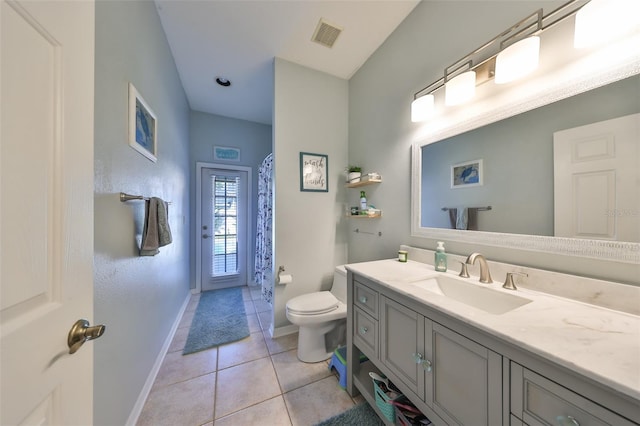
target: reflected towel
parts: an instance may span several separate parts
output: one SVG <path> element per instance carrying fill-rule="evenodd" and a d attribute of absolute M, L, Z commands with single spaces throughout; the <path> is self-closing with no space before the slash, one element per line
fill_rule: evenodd
<path fill-rule="evenodd" d="M 158 248 L 171 243 L 172 239 L 171 233 L 168 222 L 168 206 L 161 198 L 153 197 L 145 201 L 145 217 L 142 238 L 142 242 L 140 250 L 140 256 L 153 256 L 159 253 Z"/>
<path fill-rule="evenodd" d="M 457 209 L 455 208 L 449 208 L 448 211 L 449 215 L 450 225 L 451 229 L 456 229 L 457 215 Z"/>
<path fill-rule="evenodd" d="M 478 230 L 477 216 L 478 208 L 468 208 L 467 211 L 467 230 Z"/>
<path fill-rule="evenodd" d="M 457 209 L 456 222 L 456 229 L 463 230 L 467 230 L 468 228 L 468 209 L 466 208 L 459 208 L 461 209 Z"/>

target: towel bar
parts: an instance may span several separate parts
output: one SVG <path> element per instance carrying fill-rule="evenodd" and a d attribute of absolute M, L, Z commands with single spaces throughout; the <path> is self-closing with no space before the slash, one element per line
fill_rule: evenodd
<path fill-rule="evenodd" d="M 360 231 L 360 230 L 361 229 L 357 228 L 352 232 L 359 233 L 374 235 L 382 236 L 382 232 L 380 231 L 379 231 L 376 233 L 364 231 Z"/>
<path fill-rule="evenodd" d="M 121 202 L 125 202 L 133 200 L 148 200 L 149 198 L 150 197 L 145 197 L 141 195 L 133 195 L 122 192 L 120 192 L 120 194 L 119 198 Z M 172 204 L 172 202 L 168 201 L 167 200 L 167 204 Z"/>
<path fill-rule="evenodd" d="M 478 211 L 488 211 L 492 210 L 492 206 L 488 206 L 486 207 L 476 207 L 474 208 Z M 454 208 L 444 207 L 440 209 L 443 211 L 447 211 L 452 209 Z"/>

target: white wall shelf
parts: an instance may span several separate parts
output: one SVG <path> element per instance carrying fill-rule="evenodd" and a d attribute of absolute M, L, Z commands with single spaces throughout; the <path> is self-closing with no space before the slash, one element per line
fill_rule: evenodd
<path fill-rule="evenodd" d="M 366 180 L 362 180 L 358 182 L 349 183 L 345 184 L 346 189 L 347 188 L 354 188 L 371 185 L 380 183 L 383 181 L 380 179 L 368 179 Z"/>
<path fill-rule="evenodd" d="M 347 218 L 360 219 L 371 219 L 380 218 L 382 215 L 381 211 L 380 213 L 374 215 L 370 215 L 366 214 L 366 215 L 361 214 L 355 215 L 347 215 Z"/>

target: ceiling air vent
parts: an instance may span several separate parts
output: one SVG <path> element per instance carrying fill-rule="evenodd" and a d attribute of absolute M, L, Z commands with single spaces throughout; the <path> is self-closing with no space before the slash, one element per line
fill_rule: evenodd
<path fill-rule="evenodd" d="M 311 40 L 327 47 L 331 48 L 342 31 L 342 29 L 338 27 L 328 23 L 321 18 L 319 21 L 315 31 Z"/>

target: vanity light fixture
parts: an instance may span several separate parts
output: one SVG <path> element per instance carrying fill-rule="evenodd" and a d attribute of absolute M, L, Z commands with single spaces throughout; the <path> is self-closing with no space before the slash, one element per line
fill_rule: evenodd
<path fill-rule="evenodd" d="M 592 0 L 576 13 L 575 24 L 574 47 L 579 48 L 591 47 L 605 43 L 627 33 L 632 30 L 638 31 L 640 24 L 640 1 L 636 0 Z"/>
<path fill-rule="evenodd" d="M 435 97 L 433 93 L 444 85 L 444 80 L 442 77 L 441 79 L 422 89 L 414 94 L 414 99 L 411 105 L 411 116 L 412 122 L 419 122 L 424 121 L 431 117 L 435 110 Z M 421 96 L 421 93 L 429 93 Z"/>
<path fill-rule="evenodd" d="M 539 61 L 540 39 L 538 35 L 542 30 L 542 9 L 540 9 L 533 14 L 525 18 L 510 29 L 517 30 L 517 31 L 501 42 L 501 51 L 496 55 L 495 80 L 496 84 L 502 84 L 512 82 L 525 76 L 537 69 Z M 525 37 L 508 46 L 504 48 L 506 44 L 524 36 Z M 531 20 L 536 20 L 532 24 Z"/>
<path fill-rule="evenodd" d="M 638 7 L 640 0 L 571 0 L 544 16 L 541 9 L 526 17 L 483 45 L 445 69 L 443 77 L 415 93 L 411 108 L 411 117 L 413 122 L 424 121 L 430 117 L 432 113 L 425 113 L 427 104 L 433 112 L 436 92 L 445 86 L 445 106 L 458 105 L 473 98 L 476 86 L 494 77 L 497 84 L 508 83 L 523 77 L 535 70 L 538 66 L 540 46 L 540 33 L 574 15 L 584 7 L 588 11 L 587 6 L 598 8 L 595 16 L 598 24 L 583 24 L 589 26 L 591 32 L 601 24 L 598 14 L 603 13 L 599 8 L 615 9 L 618 3 Z M 630 13 L 626 7 L 626 15 L 637 23 L 638 13 Z M 620 12 L 610 12 L 619 17 Z M 585 17 L 593 12 L 585 13 Z"/>
<path fill-rule="evenodd" d="M 445 105 L 450 106 L 460 105 L 467 102 L 473 98 L 475 94 L 476 80 L 476 72 L 471 70 L 457 75 L 445 83 Z"/>
<path fill-rule="evenodd" d="M 434 106 L 435 98 L 433 94 L 429 94 L 421 97 L 415 98 L 411 105 L 411 118 L 412 122 L 419 122 L 424 121 L 430 117 L 434 110 Z"/>
<path fill-rule="evenodd" d="M 445 101 L 445 105 L 450 106 L 460 105 L 469 101 L 475 96 L 476 78 L 476 73 L 473 69 L 473 63 L 474 55 L 483 49 L 484 46 L 465 56 L 444 69 Z"/>
<path fill-rule="evenodd" d="M 539 61 L 540 40 L 540 36 L 531 36 L 509 46 L 498 54 L 496 58 L 495 80 L 496 84 L 502 84 L 511 82 L 519 79 L 527 75 L 537 69 Z"/>

